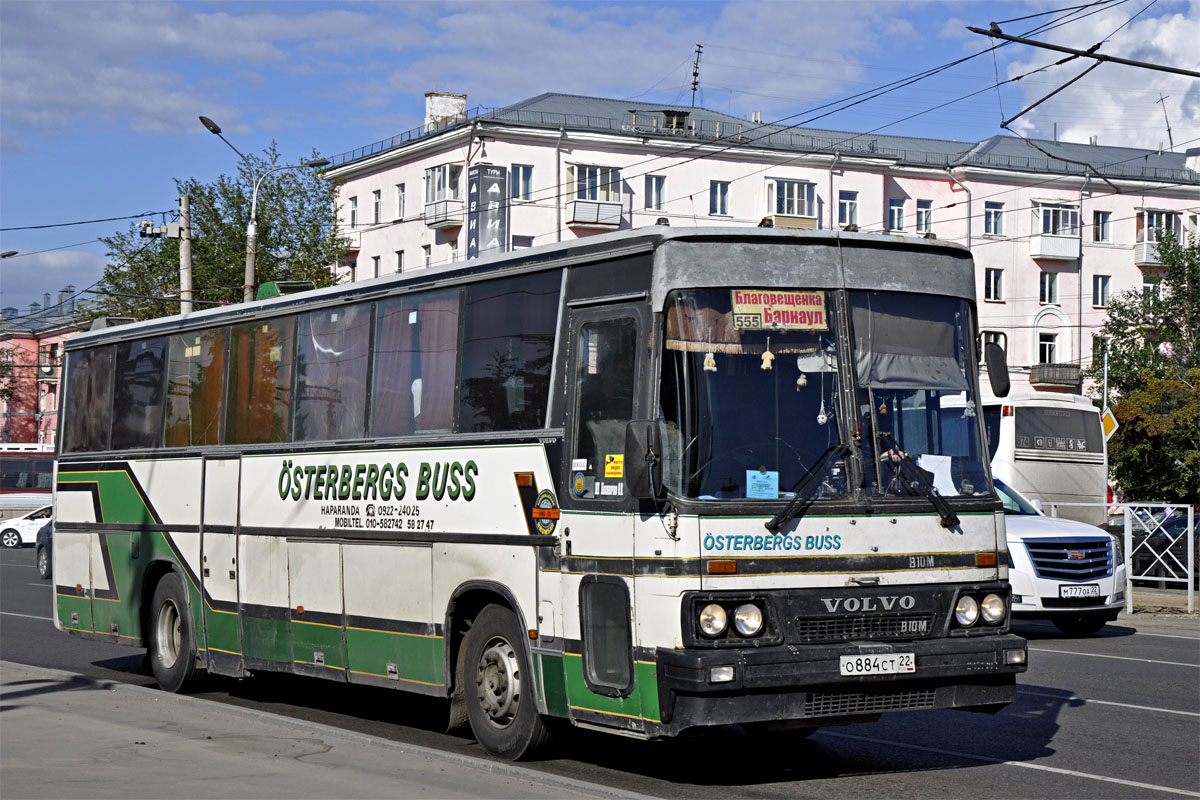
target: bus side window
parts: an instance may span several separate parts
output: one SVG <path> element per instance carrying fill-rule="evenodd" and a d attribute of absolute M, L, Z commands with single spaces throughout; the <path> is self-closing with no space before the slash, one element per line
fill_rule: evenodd
<path fill-rule="evenodd" d="M 455 382 L 460 300 L 459 290 L 452 289 L 399 297 L 379 302 L 377 314 L 372 427 L 374 436 L 404 436 L 419 433 L 451 430 L 453 422 Z"/>
<path fill-rule="evenodd" d="M 367 399 L 366 387 L 371 309 L 368 303 L 310 312 L 301 316 L 298 343 L 293 441 L 333 440 L 364 437 Z"/>
<path fill-rule="evenodd" d="M 68 359 L 67 412 L 62 452 L 80 452 L 108 450 L 112 401 L 113 363 L 113 346 L 109 345 L 73 352 Z"/>
<path fill-rule="evenodd" d="M 134 448 L 152 448 L 161 446 L 164 405 L 164 380 L 167 337 L 154 338 L 121 343 L 116 346 L 116 372 L 111 440 L 111 448 L 115 450 Z"/>
<path fill-rule="evenodd" d="M 292 373 L 295 345 L 294 337 L 295 317 L 290 316 L 232 326 L 230 364 L 226 398 L 225 442 L 229 444 L 274 443 L 287 441 L 289 409 L 291 405 Z"/>
<path fill-rule="evenodd" d="M 166 447 L 182 447 L 219 444 L 220 428 L 224 399 L 224 375 L 226 356 L 226 328 L 217 328 L 208 330 L 172 335 L 168 349 L 167 382 L 164 441 Z"/>
<path fill-rule="evenodd" d="M 616 498 L 625 495 L 623 459 L 626 425 L 632 417 L 636 363 L 637 323 L 632 316 L 584 323 L 579 329 L 577 347 L 573 476 L 573 493 L 580 498 L 609 497 Z"/>

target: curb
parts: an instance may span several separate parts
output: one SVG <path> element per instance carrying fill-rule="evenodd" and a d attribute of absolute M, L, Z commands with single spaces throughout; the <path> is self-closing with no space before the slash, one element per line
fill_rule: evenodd
<path fill-rule="evenodd" d="M 161 690 L 97 678 L 68 671 L 0 660 L 0 670 L 17 669 L 29 671 L 49 679 L 68 680 L 77 685 L 89 686 L 95 689 L 141 695 L 158 702 L 165 701 L 210 712 L 231 713 L 248 719 L 264 720 L 291 728 L 338 738 L 353 743 L 371 745 L 483 771 L 487 773 L 556 787 L 586 795 L 624 800 L 650 800 L 653 796 L 636 793 L 522 767 L 515 764 L 453 753 L 417 745 L 408 744 L 343 729 L 321 723 L 298 719 L 271 712 L 166 692 Z"/>

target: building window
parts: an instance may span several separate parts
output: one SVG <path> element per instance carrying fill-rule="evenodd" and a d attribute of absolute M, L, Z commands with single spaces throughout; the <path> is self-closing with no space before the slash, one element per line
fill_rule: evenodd
<path fill-rule="evenodd" d="M 356 228 L 358 223 L 358 200 L 356 196 L 349 198 L 349 224 L 351 229 Z"/>
<path fill-rule="evenodd" d="M 728 203 L 729 182 L 722 181 L 710 181 L 710 203 L 709 214 L 716 216 L 729 216 Z"/>
<path fill-rule="evenodd" d="M 904 207 L 905 201 L 902 199 L 889 199 L 888 216 L 888 229 L 898 231 L 903 230 L 904 224 Z"/>
<path fill-rule="evenodd" d="M 1111 212 L 1107 211 L 1093 211 L 1093 242 L 1111 242 L 1110 220 L 1111 218 Z"/>
<path fill-rule="evenodd" d="M 512 249 L 527 249 L 533 247 L 534 236 L 524 236 L 512 235 Z"/>
<path fill-rule="evenodd" d="M 786 180 L 775 180 L 775 215 L 815 217 L 815 184 L 807 182 Z"/>
<path fill-rule="evenodd" d="M 372 277 L 379 277 L 381 274 L 381 256 L 372 256 Z"/>
<path fill-rule="evenodd" d="M 929 233 L 932 229 L 932 201 L 928 200 L 917 200 L 916 219 L 916 229 L 918 233 Z"/>
<path fill-rule="evenodd" d="M 400 221 L 404 218 L 405 212 L 405 183 L 400 183 L 395 185 L 395 212 L 394 221 Z"/>
<path fill-rule="evenodd" d="M 402 273 L 404 270 L 405 254 L 403 250 L 395 251 L 395 273 Z"/>
<path fill-rule="evenodd" d="M 1033 210 L 1033 235 L 1079 236 L 1079 212 L 1077 207 L 1053 205 L 1035 204 Z"/>
<path fill-rule="evenodd" d="M 587 165 L 569 165 L 568 170 L 568 182 L 574 184 L 572 195 L 576 200 L 607 202 L 621 202 L 621 180 L 619 168 Z"/>
<path fill-rule="evenodd" d="M 424 268 L 428 268 L 432 265 L 431 245 L 422 245 L 422 265 Z"/>
<path fill-rule="evenodd" d="M 995 344 L 1007 352 L 1007 338 L 1006 333 L 994 331 L 983 331 L 983 342 L 984 346 L 991 344 Z"/>
<path fill-rule="evenodd" d="M 350 282 L 353 282 L 357 280 L 357 260 L 348 261 L 348 265 L 350 277 Z"/>
<path fill-rule="evenodd" d="M 1107 347 L 1107 339 L 1099 335 L 1094 335 L 1092 339 L 1092 362 L 1103 364 Z"/>
<path fill-rule="evenodd" d="M 985 300 L 996 301 L 1001 301 L 1004 299 L 1003 284 L 1003 269 L 997 268 L 985 268 L 985 285 L 984 290 Z"/>
<path fill-rule="evenodd" d="M 425 203 L 432 203 L 440 201 L 461 199 L 460 182 L 462 170 L 462 164 L 446 164 L 425 170 Z"/>
<path fill-rule="evenodd" d="M 458 262 L 458 243 L 455 239 L 448 242 L 449 250 L 449 262 Z"/>
<path fill-rule="evenodd" d="M 1110 299 L 1110 276 L 1106 275 L 1093 275 L 1093 306 L 1100 307 L 1108 307 Z"/>
<path fill-rule="evenodd" d="M 645 208 L 648 210 L 655 210 L 660 211 L 664 209 L 665 197 L 665 185 L 666 177 L 659 175 L 645 175 Z"/>
<path fill-rule="evenodd" d="M 1039 299 L 1040 303 L 1045 304 L 1057 304 L 1057 273 L 1047 272 L 1042 272 L 1040 276 Z"/>
<path fill-rule="evenodd" d="M 1156 275 L 1143 275 L 1142 293 L 1143 303 L 1148 303 L 1155 298 L 1161 298 L 1162 292 L 1162 284 L 1161 277 Z"/>
<path fill-rule="evenodd" d="M 1004 236 L 1003 215 L 1004 204 L 999 202 L 985 201 L 984 226 L 985 235 Z"/>
<path fill-rule="evenodd" d="M 1164 231 L 1171 231 L 1178 237 L 1180 225 L 1180 215 L 1176 213 L 1163 211 L 1144 210 L 1137 213 L 1137 226 L 1136 239 L 1137 243 L 1153 243 L 1158 241 Z"/>
<path fill-rule="evenodd" d="M 1038 342 L 1039 354 L 1038 352 L 1039 363 L 1048 364 L 1056 363 L 1056 350 L 1058 334 L 1054 333 L 1039 333 Z"/>
<path fill-rule="evenodd" d="M 858 192 L 854 191 L 839 191 L 839 225 L 843 226 L 852 225 L 858 226 Z"/>
<path fill-rule="evenodd" d="M 382 195 L 381 190 L 374 190 L 372 197 L 373 206 L 372 211 L 372 218 L 373 224 L 379 224 L 382 220 Z"/>
<path fill-rule="evenodd" d="M 532 174 L 533 166 L 514 164 L 511 168 L 511 195 L 513 200 L 532 201 Z"/>

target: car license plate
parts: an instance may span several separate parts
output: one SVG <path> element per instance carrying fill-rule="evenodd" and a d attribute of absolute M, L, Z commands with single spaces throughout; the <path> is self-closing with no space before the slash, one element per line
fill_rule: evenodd
<path fill-rule="evenodd" d="M 894 674 L 901 673 L 912 673 L 916 670 L 914 653 L 890 653 L 888 654 L 875 654 L 840 657 L 840 675 L 845 676 Z"/>
<path fill-rule="evenodd" d="M 1060 585 L 1059 593 L 1061 598 L 1100 598 L 1099 584 L 1089 584 L 1087 585 Z"/>

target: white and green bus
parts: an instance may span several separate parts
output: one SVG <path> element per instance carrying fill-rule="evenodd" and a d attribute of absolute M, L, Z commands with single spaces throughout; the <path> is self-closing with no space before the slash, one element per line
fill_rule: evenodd
<path fill-rule="evenodd" d="M 991 485 L 978 389 L 973 266 L 968 250 L 936 241 L 858 233 L 656 227 L 602 235 L 486 259 L 80 334 L 68 343 L 53 555 L 57 627 L 76 635 L 146 647 L 155 678 L 166 691 L 184 690 L 200 671 L 239 677 L 272 670 L 446 697 L 450 722 L 466 722 L 488 752 L 517 759 L 537 750 L 553 720 L 650 739 L 721 724 L 804 735 L 818 727 L 876 719 L 882 712 L 943 708 L 994 712 L 1015 699 L 1015 676 L 1025 669 L 1026 641 L 1010 632 L 1002 507 Z M 944 413 L 943 397 L 960 398 L 956 413 Z"/>

